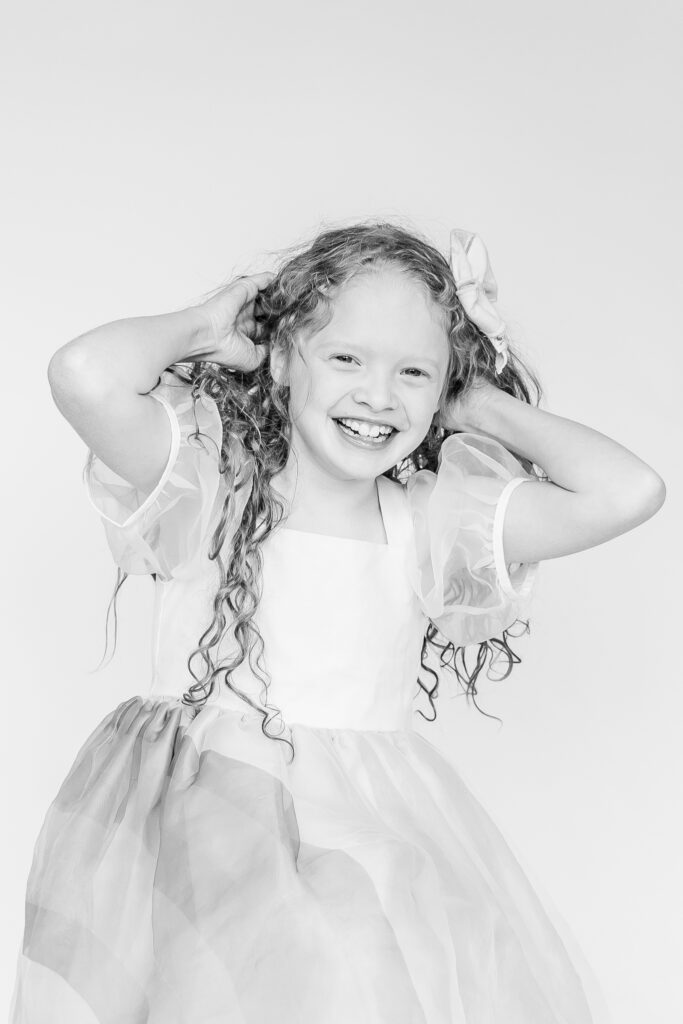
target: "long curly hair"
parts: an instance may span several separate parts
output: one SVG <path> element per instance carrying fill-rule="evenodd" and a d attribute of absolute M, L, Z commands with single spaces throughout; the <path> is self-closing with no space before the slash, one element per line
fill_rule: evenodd
<path fill-rule="evenodd" d="M 288 405 L 288 385 L 274 381 L 267 358 L 253 371 L 240 371 L 212 362 L 177 363 L 166 369 L 191 389 L 193 400 L 204 394 L 215 401 L 224 427 L 219 467 L 226 484 L 226 498 L 207 553 L 218 567 L 219 583 L 213 602 L 213 618 L 188 658 L 187 667 L 195 682 L 183 696 L 182 702 L 199 714 L 220 680 L 262 716 L 261 729 L 266 736 L 288 744 L 280 710 L 268 702 L 269 677 L 263 662 L 264 642 L 254 618 L 261 592 L 262 544 L 286 513 L 281 499 L 270 480 L 286 466 L 290 450 L 291 428 Z M 282 347 L 288 364 L 299 332 L 309 337 L 331 321 L 336 293 L 356 274 L 396 267 L 422 286 L 443 315 L 449 346 L 449 364 L 441 396 L 440 409 L 468 389 L 476 378 L 484 378 L 520 400 L 538 406 L 543 392 L 539 380 L 510 347 L 508 362 L 498 377 L 494 373 L 495 349 L 463 310 L 448 260 L 423 236 L 387 221 L 371 221 L 323 230 L 312 241 L 280 251 L 280 265 L 272 281 L 256 296 L 254 341 Z M 478 644 L 473 666 L 467 665 L 466 648 L 456 647 L 430 622 L 423 638 L 421 666 L 428 680 L 418 677 L 416 695 L 424 691 L 432 714 L 419 713 L 428 721 L 435 721 L 440 669 L 449 668 L 476 706 L 477 681 L 484 668 L 488 678 L 505 679 L 520 660 L 508 643 L 518 622 L 529 632 L 529 623 L 518 619 L 500 637 Z M 383 475 L 401 482 L 420 469 L 437 470 L 440 447 L 450 432 L 440 427 L 436 414 L 426 437 L 410 455 Z M 262 686 L 259 705 L 236 685 L 232 675 L 245 659 Z M 234 636 L 234 655 L 215 664 L 212 652 L 228 631 Z M 239 522 L 233 522 L 238 490 L 246 485 L 251 488 Z M 526 471 L 541 477 L 531 462 L 521 460 Z M 501 660 L 506 664 L 501 676 L 491 674 Z M 427 664 L 430 654 L 438 660 L 435 668 Z M 117 581 L 113 601 L 125 576 Z M 276 718 L 280 729 L 269 731 Z M 221 285 L 201 301 L 225 287 Z"/>

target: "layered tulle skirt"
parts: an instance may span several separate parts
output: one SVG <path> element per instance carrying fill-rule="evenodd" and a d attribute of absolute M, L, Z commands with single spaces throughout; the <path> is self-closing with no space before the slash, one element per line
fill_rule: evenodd
<path fill-rule="evenodd" d="M 37 842 L 27 888 L 25 932 L 13 1000 L 11 1024 L 335 1024 L 584 1024 L 593 1020 L 574 961 L 502 835 L 441 753 L 418 733 L 342 730 L 292 725 L 295 761 L 287 744 L 263 736 L 260 715 L 207 706 L 195 717 L 177 700 L 135 696 L 107 716 L 85 742 L 49 811 Z"/>

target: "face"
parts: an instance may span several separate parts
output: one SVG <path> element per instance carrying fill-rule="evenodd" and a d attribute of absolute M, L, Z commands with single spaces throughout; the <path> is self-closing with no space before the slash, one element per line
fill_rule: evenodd
<path fill-rule="evenodd" d="M 423 440 L 438 409 L 448 365 L 449 350 L 445 326 L 439 310 L 414 280 L 392 268 L 353 278 L 337 295 L 330 324 L 294 346 L 288 370 L 282 352 L 271 352 L 271 371 L 276 379 L 289 384 L 293 448 L 297 456 L 314 460 L 320 468 L 340 479 L 374 479 L 413 451 Z"/>

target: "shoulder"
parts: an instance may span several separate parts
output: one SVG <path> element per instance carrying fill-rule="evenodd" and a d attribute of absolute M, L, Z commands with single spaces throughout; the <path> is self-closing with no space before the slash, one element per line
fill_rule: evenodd
<path fill-rule="evenodd" d="M 387 540 L 390 545 L 396 545 L 404 543 L 411 539 L 412 527 L 407 493 L 405 484 L 385 476 L 380 476 L 377 480 L 378 492 Z"/>

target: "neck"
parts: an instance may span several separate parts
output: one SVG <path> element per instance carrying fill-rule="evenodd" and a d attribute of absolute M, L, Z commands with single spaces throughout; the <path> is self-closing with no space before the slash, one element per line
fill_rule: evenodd
<path fill-rule="evenodd" d="M 377 485 L 375 479 L 345 479 L 331 475 L 319 464 L 302 454 L 291 452 L 286 466 L 272 479 L 272 486 L 286 499 L 289 523 L 302 527 L 308 523 L 333 526 L 375 512 L 378 507 Z"/>

